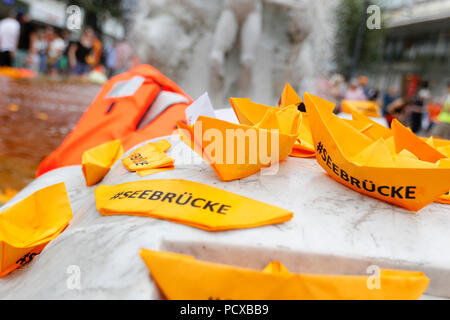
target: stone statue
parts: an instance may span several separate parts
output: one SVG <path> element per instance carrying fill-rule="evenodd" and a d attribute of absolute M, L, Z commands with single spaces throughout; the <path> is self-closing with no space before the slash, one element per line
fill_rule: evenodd
<path fill-rule="evenodd" d="M 275 104 L 284 85 L 288 81 L 302 94 L 305 89 L 315 93 L 316 78 L 327 73 L 333 44 L 333 8 L 335 0 L 164 0 L 139 0 L 129 34 L 130 40 L 136 48 L 136 53 L 142 62 L 151 64 L 173 79 L 190 95 L 195 99 L 208 90 L 215 109 L 229 106 L 228 97 L 233 96 L 251 97 L 261 103 Z"/>
<path fill-rule="evenodd" d="M 262 23 L 262 5 L 260 0 L 224 0 L 224 7 L 217 24 L 215 31 L 212 48 L 210 56 L 211 70 L 211 80 L 214 90 L 222 90 L 225 73 L 225 55 L 232 49 L 240 30 L 240 57 L 241 71 L 240 84 L 241 94 L 246 95 L 251 81 L 251 73 L 254 63 L 257 45 L 260 38 Z"/>

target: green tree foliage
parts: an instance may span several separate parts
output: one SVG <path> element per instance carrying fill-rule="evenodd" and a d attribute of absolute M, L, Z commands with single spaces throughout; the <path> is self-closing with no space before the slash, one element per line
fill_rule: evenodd
<path fill-rule="evenodd" d="M 361 22 L 362 13 L 366 11 L 366 2 L 363 0 L 340 0 L 336 13 L 337 21 L 336 39 L 334 51 L 335 59 L 337 66 L 337 71 L 348 77 L 350 75 L 358 34 Z M 370 14 L 366 14 L 363 23 L 364 30 L 361 44 L 360 57 L 358 63 L 359 66 L 367 66 L 376 62 L 381 55 L 385 32 L 382 24 L 380 29 L 369 30 L 366 26 L 366 21 Z"/>
<path fill-rule="evenodd" d="M 109 12 L 112 16 L 117 18 L 121 18 L 123 10 L 122 11 L 121 4 L 122 0 L 70 0 L 66 2 L 70 5 L 72 4 L 77 5 L 83 8 L 87 11 L 97 13 L 102 13 Z"/>

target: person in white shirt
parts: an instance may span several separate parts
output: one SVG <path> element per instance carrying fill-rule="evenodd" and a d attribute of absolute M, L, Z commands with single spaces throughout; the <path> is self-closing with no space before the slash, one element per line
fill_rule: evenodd
<path fill-rule="evenodd" d="M 20 33 L 20 24 L 10 13 L 10 16 L 0 21 L 0 66 L 12 66 L 13 64 L 14 56 L 17 49 L 18 41 Z"/>
<path fill-rule="evenodd" d="M 59 35 L 52 27 L 47 30 L 49 42 L 47 57 L 48 69 L 52 75 L 55 75 L 58 71 L 59 66 L 59 62 L 64 52 L 66 45 L 63 39 Z"/>

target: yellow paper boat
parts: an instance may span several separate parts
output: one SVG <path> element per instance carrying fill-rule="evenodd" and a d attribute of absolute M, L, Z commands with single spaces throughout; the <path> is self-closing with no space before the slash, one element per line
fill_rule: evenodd
<path fill-rule="evenodd" d="M 298 127 L 300 122 L 298 111 L 296 117 L 291 108 L 283 109 L 267 110 L 257 125 L 234 124 L 226 121 L 203 116 L 199 117 L 194 125 L 189 125 L 179 122 L 178 125 L 181 139 L 208 162 L 222 181 L 230 181 L 247 177 L 258 172 L 263 168 L 286 159 L 292 151 L 293 146 L 297 139 Z M 279 118 L 286 119 L 282 126 L 278 125 Z M 273 124 L 277 125 L 276 131 L 270 128 Z"/>
<path fill-rule="evenodd" d="M 334 180 L 358 192 L 405 208 L 416 212 L 450 190 L 450 163 L 444 159 L 434 163 L 415 158 L 413 154 L 414 150 L 406 149 L 399 153 L 395 153 L 395 143 L 399 143 L 393 136 L 386 139 L 380 138 L 375 141 L 357 129 L 347 121 L 341 119 L 322 106 L 330 103 L 330 102 L 305 92 L 305 103 L 310 119 L 313 137 L 316 148 L 316 160 Z"/>
<path fill-rule="evenodd" d="M 427 139 L 422 139 L 428 144 L 438 151 L 441 155 L 442 154 L 446 156 L 446 158 L 450 158 L 450 140 L 440 139 L 432 137 L 431 137 Z M 438 202 L 444 204 L 450 204 L 450 191 L 440 197 L 436 202 Z"/>
<path fill-rule="evenodd" d="M 72 216 L 72 211 L 64 183 L 60 183 L 40 190 L 11 207 L 0 213 L 0 278 L 8 274 L 8 273 L 32 260 L 35 255 L 41 252 L 44 247 L 52 240 L 58 236 L 67 226 Z"/>
<path fill-rule="evenodd" d="M 166 298 L 172 300 L 313 300 L 318 299 L 322 300 L 411 299 L 417 299 L 421 297 L 428 285 L 429 281 L 423 272 L 387 270 L 380 270 L 379 279 L 379 286 L 374 287 L 369 276 L 325 275 L 317 274 L 298 274 L 290 273 L 280 262 L 272 262 L 262 271 L 196 260 L 194 257 L 175 253 L 153 251 L 142 249 L 140 255 L 146 264 L 154 280 Z"/>
<path fill-rule="evenodd" d="M 373 117 L 377 118 L 381 116 L 379 109 L 380 109 L 376 102 L 372 101 L 355 101 L 343 100 L 342 103 L 342 111 L 345 113 L 351 114 L 353 110 L 361 113 L 369 117 Z"/>
<path fill-rule="evenodd" d="M 242 124 L 253 126 L 262 121 L 262 119 L 268 110 L 272 110 L 277 108 L 252 102 L 250 98 L 229 98 L 230 102 L 239 121 Z M 314 157 L 315 153 L 308 117 L 306 112 L 301 112 L 302 119 L 298 138 L 290 155 L 295 157 L 308 158 Z M 290 106 L 294 106 L 301 111 L 304 107 L 303 103 L 301 99 L 288 83 L 287 83 L 281 96 L 278 106 L 282 108 Z"/>
<path fill-rule="evenodd" d="M 115 162 L 120 159 L 123 154 L 123 148 L 120 140 L 114 140 L 93 148 L 84 152 L 82 156 L 82 171 L 86 181 L 87 186 L 92 186 L 96 184 L 101 181 L 108 172 Z"/>
<path fill-rule="evenodd" d="M 450 140 L 438 139 L 433 137 L 429 138 L 419 138 L 423 141 L 417 141 L 417 137 L 409 130 L 407 130 L 395 120 L 392 130 L 383 126 L 360 113 L 356 111 L 351 111 L 353 118 L 349 123 L 359 131 L 375 141 L 381 138 L 387 140 L 390 151 L 397 153 L 397 151 L 401 152 L 406 148 L 415 151 L 408 156 L 418 160 L 419 158 L 416 154 L 420 155 L 424 153 L 422 157 L 431 161 L 442 158 L 444 156 L 450 158 Z M 446 194 L 441 196 L 436 202 L 446 204 L 450 204 L 450 191 Z M 424 142 L 435 149 L 433 150 L 422 143 Z M 394 136 L 395 133 L 395 139 L 391 140 L 389 138 Z"/>
<path fill-rule="evenodd" d="M 365 135 L 373 140 L 377 140 L 380 138 L 387 139 L 393 136 L 392 131 L 388 128 L 374 121 L 360 112 L 351 110 L 351 113 L 353 120 L 349 121 L 355 128 L 359 127 L 359 131 Z"/>

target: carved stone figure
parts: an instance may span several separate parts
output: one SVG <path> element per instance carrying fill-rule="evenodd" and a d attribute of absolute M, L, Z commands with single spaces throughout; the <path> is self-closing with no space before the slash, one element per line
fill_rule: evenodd
<path fill-rule="evenodd" d="M 333 7 L 337 2 L 332 0 L 145 0 L 140 0 L 134 16 L 135 18 L 129 32 L 130 40 L 136 49 L 136 53 L 142 62 L 151 64 L 173 79 L 189 94 L 195 99 L 208 90 L 215 109 L 229 106 L 228 97 L 233 96 L 251 97 L 261 103 L 272 104 L 276 102 L 285 82 L 289 82 L 302 94 L 305 89 L 315 93 L 316 79 L 326 74 L 330 65 L 333 43 Z"/>
<path fill-rule="evenodd" d="M 212 49 L 210 54 L 211 70 L 211 80 L 216 89 L 220 90 L 223 85 L 225 73 L 225 56 L 232 48 L 240 31 L 240 60 L 241 68 L 240 86 L 242 94 L 246 94 L 251 80 L 251 72 L 254 64 L 257 45 L 260 38 L 262 23 L 262 5 L 260 0 L 224 0 L 224 7 L 217 24 L 215 31 Z"/>

